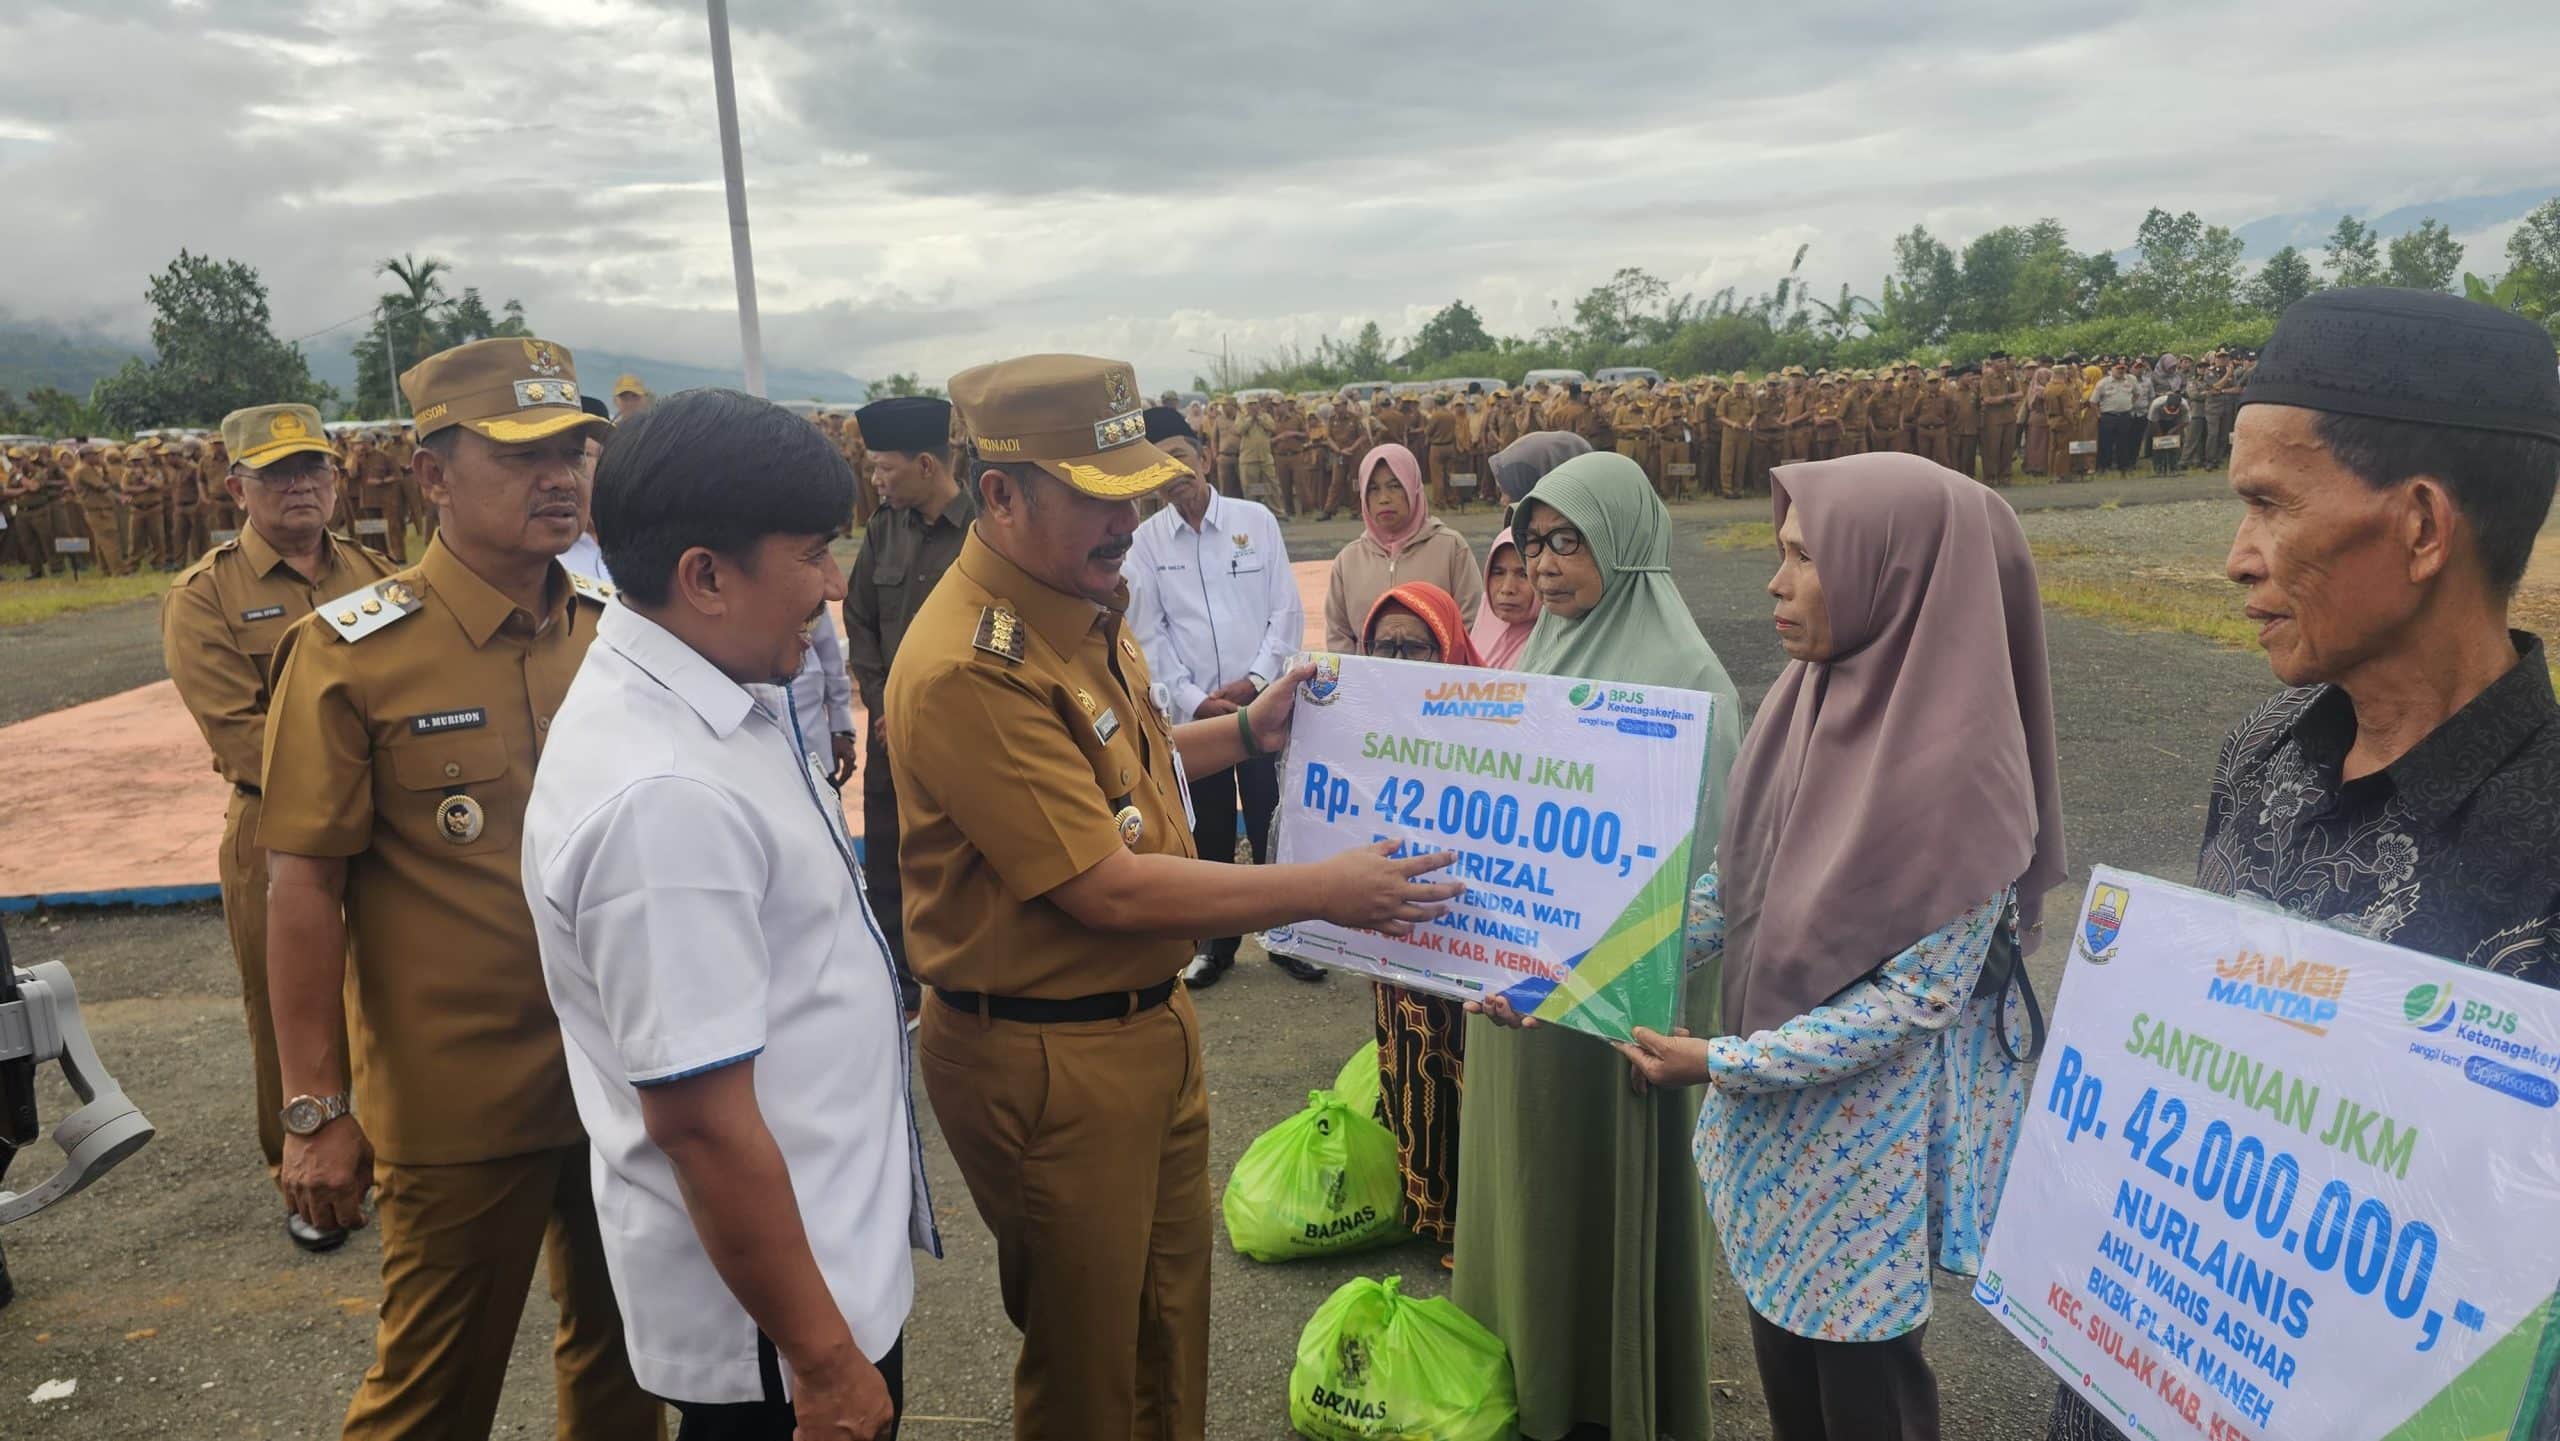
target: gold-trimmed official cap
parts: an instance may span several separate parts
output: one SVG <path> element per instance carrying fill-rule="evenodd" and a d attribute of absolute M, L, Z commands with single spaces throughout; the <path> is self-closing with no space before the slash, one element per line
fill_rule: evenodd
<path fill-rule="evenodd" d="M 610 427 L 610 422 L 584 411 L 570 351 L 551 342 L 528 337 L 501 337 L 467 343 L 432 355 L 403 374 L 399 382 L 411 408 L 416 435 L 421 439 L 458 424 L 501 444 L 516 444 L 542 439 L 579 426 Z"/>
<path fill-rule="evenodd" d="M 972 368 L 950 378 L 949 398 L 974 440 L 978 458 L 994 463 L 1031 462 L 1080 492 L 1103 499 L 1129 499 L 1152 492 L 1189 470 L 1146 439 L 1144 405 L 1132 368 L 1127 362 L 1078 355 L 1052 354 L 1021 357 Z"/>
<path fill-rule="evenodd" d="M 291 454 L 316 453 L 338 458 L 340 454 L 331 441 L 315 408 L 301 404 L 273 404 L 234 410 L 222 420 L 220 438 L 232 462 L 258 471 Z"/>
<path fill-rule="evenodd" d="M 623 374 L 615 383 L 613 394 L 617 397 L 630 394 L 649 395 L 647 388 L 636 374 Z"/>

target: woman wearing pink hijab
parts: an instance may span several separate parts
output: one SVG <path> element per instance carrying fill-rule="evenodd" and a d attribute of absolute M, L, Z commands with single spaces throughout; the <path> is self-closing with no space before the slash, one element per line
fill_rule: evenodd
<path fill-rule="evenodd" d="M 2021 1115 L 2037 1023 L 2023 977 L 2046 892 L 2066 876 L 2047 662 L 2034 566 L 2017 516 L 1997 493 L 1919 456 L 1872 454 L 1775 470 L 1780 565 L 1768 588 L 1787 666 L 1763 700 L 1732 771 L 1717 864 L 1693 889 L 1688 937 L 1693 965 L 1722 962 L 1720 1034 L 1712 1039 L 1638 1029 L 1622 1050 L 1647 1084 L 1708 1086 L 1693 1144 L 1709 1213 L 1749 1308 L 1755 1357 L 1777 1441 L 1934 1440 L 1940 1433 L 1936 1382 L 1922 1349 L 1935 1270 L 1976 1272 Z"/>
<path fill-rule="evenodd" d="M 1331 569 L 1325 608 L 1326 650 L 1354 654 L 1359 646 L 1359 625 L 1379 598 L 1399 584 L 1422 580 L 1441 587 L 1457 601 L 1466 624 L 1475 624 L 1484 594 L 1484 582 L 1465 539 L 1429 514 L 1419 462 L 1407 447 L 1389 442 L 1369 450 L 1358 466 L 1364 532 L 1340 551 Z"/>
<path fill-rule="evenodd" d="M 1534 627 L 1540 608 L 1537 594 L 1528 577 L 1525 562 L 1508 527 L 1494 539 L 1486 561 L 1484 604 L 1469 633 L 1479 664 L 1488 669 L 1508 670 L 1516 668 L 1516 661 Z"/>

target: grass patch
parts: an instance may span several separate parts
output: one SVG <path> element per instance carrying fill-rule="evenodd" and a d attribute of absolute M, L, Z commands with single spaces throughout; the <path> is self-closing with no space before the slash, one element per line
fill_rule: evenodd
<path fill-rule="evenodd" d="M 21 625 L 88 610 L 157 597 L 166 591 L 173 577 L 165 573 L 151 572 L 103 579 L 90 572 L 76 582 L 56 576 L 33 581 L 14 579 L 0 581 L 0 627 Z"/>
<path fill-rule="evenodd" d="M 2094 582 L 2048 576 L 2041 581 L 2042 601 L 2052 608 L 2137 630 L 2168 631 L 2195 635 L 2232 648 L 2250 648 L 2256 644 L 2256 628 L 2234 610 L 2231 595 L 2136 581 Z"/>
<path fill-rule="evenodd" d="M 1722 527 L 1709 533 L 1705 542 L 1709 548 L 1733 551 L 1768 551 L 1776 548 L 1776 525 L 1771 522 L 1739 522 Z"/>

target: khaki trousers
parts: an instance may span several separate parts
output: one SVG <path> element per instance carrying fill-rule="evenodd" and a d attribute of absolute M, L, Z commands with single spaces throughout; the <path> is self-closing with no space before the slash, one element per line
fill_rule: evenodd
<path fill-rule="evenodd" d="M 91 542 L 90 564 L 99 574 L 110 576 L 125 574 L 127 559 L 120 512 L 112 507 L 81 506 L 81 510 Z"/>
<path fill-rule="evenodd" d="M 584 1144 L 489 1161 L 429 1167 L 377 1163 L 384 1291 L 374 1359 L 348 1410 L 342 1434 L 351 1441 L 461 1441 L 489 1436 L 536 1258 L 547 1259 L 550 1290 L 561 1311 L 553 1348 L 558 1438 L 562 1441 L 643 1441 L 663 1435 L 661 1408 L 632 1378 L 591 1199 L 588 1149 Z"/>
<path fill-rule="evenodd" d="M 1717 473 L 1717 488 L 1724 496 L 1736 496 L 1742 493 L 1745 471 L 1751 451 L 1751 439 L 1747 430 L 1728 427 L 1722 432 L 1721 449 Z"/>
<path fill-rule="evenodd" d="M 1987 421 L 1983 434 L 1984 457 L 1983 477 L 1989 484 L 2005 483 L 2011 476 L 2018 440 L 2018 424 L 2014 421 Z"/>
<path fill-rule="evenodd" d="M 1003 1304 L 1023 1338 L 1015 1370 L 1013 1434 L 1024 1441 L 1198 1441 L 1205 1432 L 1212 1226 L 1208 1169 L 1208 1117 L 1195 1012 L 1179 987 L 1167 1003 L 1123 1019 L 1050 1025 L 1017 1024 L 964 1013 L 937 998 L 926 1001 L 919 1041 L 919 1068 L 936 1116 L 980 1215 L 994 1236 Z"/>
<path fill-rule="evenodd" d="M 406 564 L 407 558 L 406 536 L 408 519 L 405 497 L 400 486 L 364 485 L 361 489 L 361 499 L 356 513 L 360 520 L 378 519 L 384 522 L 385 532 L 379 537 L 359 534 L 357 538 L 361 543 L 373 546 L 395 562 Z"/>
<path fill-rule="evenodd" d="M 255 843 L 262 806 L 260 798 L 235 789 L 228 805 L 218 867 L 223 913 L 239 977 L 253 1065 L 257 1137 L 271 1180 L 280 1168 L 283 1134 L 280 1113 L 284 1103 L 266 971 L 266 852 Z"/>

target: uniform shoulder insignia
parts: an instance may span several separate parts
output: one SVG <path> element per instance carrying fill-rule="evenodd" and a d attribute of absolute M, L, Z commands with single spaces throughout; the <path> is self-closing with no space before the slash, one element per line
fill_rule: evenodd
<path fill-rule="evenodd" d="M 323 623 L 348 642 L 359 641 L 422 608 L 422 601 L 410 582 L 395 577 L 380 581 L 315 607 Z"/>
<path fill-rule="evenodd" d="M 612 585 L 571 570 L 568 575 L 571 588 L 575 594 L 601 604 L 609 604 L 616 600 L 618 592 Z"/>
<path fill-rule="evenodd" d="M 1018 615 L 1008 607 L 999 605 L 982 608 L 981 619 L 972 640 L 974 648 L 1017 664 L 1024 656 L 1022 624 Z"/>

